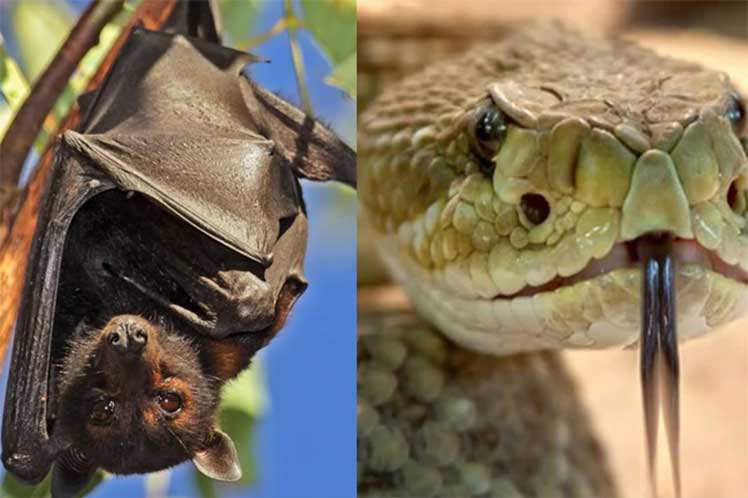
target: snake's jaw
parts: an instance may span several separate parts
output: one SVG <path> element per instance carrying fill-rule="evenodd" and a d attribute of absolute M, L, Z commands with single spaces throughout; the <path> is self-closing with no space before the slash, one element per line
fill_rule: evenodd
<path fill-rule="evenodd" d="M 675 273 L 675 260 L 669 237 L 649 237 L 637 241 L 636 248 L 643 267 L 642 288 L 642 329 L 640 341 L 640 365 L 648 465 L 652 495 L 656 495 L 656 470 L 657 438 L 660 406 L 662 410 L 669 447 L 672 472 L 676 495 L 680 498 L 680 450 L 679 437 L 680 427 L 679 404 L 679 365 L 677 331 Z"/>

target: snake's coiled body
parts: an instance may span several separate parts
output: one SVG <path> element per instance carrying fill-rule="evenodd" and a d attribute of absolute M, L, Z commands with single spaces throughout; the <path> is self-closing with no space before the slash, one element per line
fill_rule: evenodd
<path fill-rule="evenodd" d="M 615 496 L 615 491 L 602 449 L 592 433 L 585 410 L 581 407 L 571 378 L 557 353 L 542 353 L 519 355 L 500 359 L 466 350 L 450 343 L 412 313 L 380 312 L 359 314 L 359 349 L 358 428 L 359 496 L 482 496 L 505 497 L 536 496 Z"/>

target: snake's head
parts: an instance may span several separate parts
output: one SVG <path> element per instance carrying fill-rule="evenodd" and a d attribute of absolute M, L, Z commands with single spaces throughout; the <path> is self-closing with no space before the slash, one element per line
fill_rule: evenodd
<path fill-rule="evenodd" d="M 479 47 L 455 62 L 438 65 L 386 92 L 362 117 L 360 149 L 360 194 L 368 218 L 377 229 L 387 265 L 408 291 L 416 307 L 454 339 L 470 348 L 501 354 L 545 348 L 632 346 L 640 339 L 642 276 L 638 243 L 654 234 L 670 241 L 676 264 L 677 309 L 681 340 L 697 336 L 736 318 L 748 309 L 748 171 L 745 106 L 724 74 L 663 57 L 630 44 L 570 39 L 565 33 L 539 36 L 530 32 L 510 46 Z"/>

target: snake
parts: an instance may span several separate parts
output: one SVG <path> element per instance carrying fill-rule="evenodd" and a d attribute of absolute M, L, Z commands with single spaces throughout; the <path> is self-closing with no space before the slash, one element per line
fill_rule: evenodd
<path fill-rule="evenodd" d="M 425 68 L 384 89 L 359 117 L 359 197 L 363 216 L 370 227 L 376 248 L 388 271 L 408 295 L 416 311 L 450 340 L 467 349 L 498 356 L 557 349 L 639 348 L 650 476 L 655 458 L 659 409 L 664 413 L 676 489 L 679 495 L 678 344 L 711 333 L 748 312 L 748 146 L 745 103 L 727 74 L 693 63 L 670 58 L 628 41 L 592 38 L 558 22 L 529 25 L 496 42 L 480 42 L 466 51 L 429 63 Z"/>

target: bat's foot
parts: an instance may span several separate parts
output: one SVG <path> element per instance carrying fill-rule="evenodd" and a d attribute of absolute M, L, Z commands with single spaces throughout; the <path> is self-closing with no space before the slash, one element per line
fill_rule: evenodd
<path fill-rule="evenodd" d="M 72 498 L 81 494 L 89 482 L 95 470 L 95 468 L 89 464 L 85 456 L 71 448 L 61 456 L 55 464 L 52 471 L 51 494 L 53 498 Z"/>

